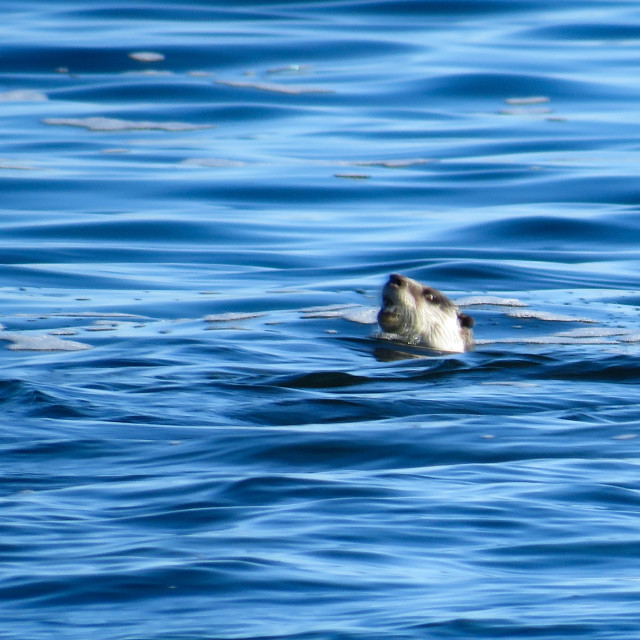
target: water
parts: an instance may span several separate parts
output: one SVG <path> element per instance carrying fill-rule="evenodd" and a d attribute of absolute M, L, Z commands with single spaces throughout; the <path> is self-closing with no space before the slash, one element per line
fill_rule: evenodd
<path fill-rule="evenodd" d="M 640 3 L 626 1 L 268 2 L 125 3 L 120 2 L 4 2 L 0 67 L 2 349 L 0 638 L 368 640 L 372 638 L 631 638 L 640 632 L 639 440 L 639 272 Z M 442 354 L 380 340 L 374 323 L 381 287 L 390 272 L 401 272 L 444 290 L 476 318 L 477 350 L 466 354 Z"/>

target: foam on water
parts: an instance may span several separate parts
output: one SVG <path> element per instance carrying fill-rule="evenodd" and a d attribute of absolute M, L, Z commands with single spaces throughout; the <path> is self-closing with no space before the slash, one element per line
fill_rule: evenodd
<path fill-rule="evenodd" d="M 306 319 L 323 318 L 336 318 L 349 320 L 360 323 L 367 324 L 378 321 L 376 319 L 378 308 L 364 308 L 359 305 L 351 304 L 342 305 L 338 304 L 306 308 L 301 310 L 302 317 Z"/>
<path fill-rule="evenodd" d="M 179 162 L 183 166 L 205 167 L 216 168 L 231 168 L 244 166 L 246 163 L 241 161 L 219 158 L 189 158 Z"/>
<path fill-rule="evenodd" d="M 7 159 L 0 159 L 0 169 L 4 170 L 25 171 L 33 171 L 37 170 L 37 167 L 31 166 L 24 164 L 19 164 Z"/>
<path fill-rule="evenodd" d="M 44 92 L 30 89 L 15 90 L 0 92 L 0 102 L 45 102 L 49 100 L 48 96 Z"/>
<path fill-rule="evenodd" d="M 53 312 L 47 315 L 54 317 L 81 318 L 117 319 L 123 319 L 140 320 L 149 319 L 147 316 L 140 315 L 122 312 L 111 312 L 89 311 L 66 311 L 62 312 Z"/>
<path fill-rule="evenodd" d="M 71 340 L 64 340 L 51 335 L 32 335 L 14 332 L 4 331 L 0 331 L 0 340 L 9 341 L 8 349 L 15 351 L 77 351 L 91 349 L 91 345 Z"/>
<path fill-rule="evenodd" d="M 530 309 L 524 310 L 512 310 L 510 309 L 505 312 L 509 317 L 521 319 L 532 319 L 541 320 L 547 322 L 569 322 L 592 323 L 598 322 L 592 318 L 580 317 Z"/>
<path fill-rule="evenodd" d="M 114 118 L 93 116 L 84 118 L 44 118 L 43 123 L 48 125 L 57 126 L 68 126 L 84 128 L 94 131 L 114 132 L 136 130 L 155 130 L 173 132 L 192 131 L 212 128 L 215 125 L 203 124 L 193 124 L 181 122 L 163 122 L 141 121 L 133 121 Z"/>
<path fill-rule="evenodd" d="M 352 164 L 356 166 L 366 166 L 390 168 L 403 168 L 428 164 L 434 161 L 433 160 L 421 158 L 408 158 L 404 159 L 376 160 L 368 160 L 356 161 L 349 163 L 343 163 L 346 164 Z"/>
<path fill-rule="evenodd" d="M 253 81 L 223 80 L 218 79 L 216 84 L 224 85 L 236 88 L 242 88 L 255 89 L 261 91 L 295 95 L 332 93 L 334 90 L 321 88 L 295 85 L 290 85 Z"/>
<path fill-rule="evenodd" d="M 505 99 L 505 103 L 512 105 L 529 105 L 542 104 L 550 102 L 550 98 L 545 96 L 533 96 L 529 97 L 524 97 L 520 98 L 514 97 Z"/>
<path fill-rule="evenodd" d="M 227 312 L 223 313 L 206 315 L 205 321 L 211 323 L 221 323 L 242 321 L 261 317 L 264 314 L 258 313 L 246 313 Z"/>
<path fill-rule="evenodd" d="M 128 53 L 129 57 L 137 61 L 146 63 L 153 62 L 163 61 L 165 58 L 164 54 L 156 52 L 139 51 Z"/>
<path fill-rule="evenodd" d="M 526 307 L 528 304 L 515 298 L 503 298 L 499 296 L 481 295 L 475 295 L 456 299 L 456 304 L 461 307 L 478 306 L 495 306 L 518 307 Z"/>

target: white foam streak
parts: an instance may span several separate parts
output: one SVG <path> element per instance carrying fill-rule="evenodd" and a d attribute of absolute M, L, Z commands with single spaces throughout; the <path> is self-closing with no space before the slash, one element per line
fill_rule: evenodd
<path fill-rule="evenodd" d="M 226 312 L 228 313 L 213 314 L 205 317 L 205 322 L 217 323 L 233 322 L 257 318 L 265 315 L 261 313 L 254 313 Z"/>
<path fill-rule="evenodd" d="M 565 315 L 542 311 L 528 310 L 524 311 L 520 310 L 507 310 L 506 315 L 513 318 L 522 319 L 534 319 L 553 322 L 571 322 L 592 323 L 596 323 L 597 321 L 589 318 L 569 316 Z"/>
<path fill-rule="evenodd" d="M 456 304 L 461 307 L 476 306 L 495 306 L 518 307 L 527 307 L 526 303 L 514 298 L 503 298 L 496 296 L 484 295 L 486 296 L 471 296 L 456 300 Z"/>
<path fill-rule="evenodd" d="M 0 93 L 0 102 L 44 102 L 49 100 L 48 96 L 44 93 L 39 91 L 26 89 L 24 90 L 13 90 Z"/>
<path fill-rule="evenodd" d="M 165 57 L 162 53 L 143 51 L 139 51 L 137 52 L 133 52 L 128 54 L 130 58 L 140 62 L 144 62 L 145 63 L 161 61 L 165 59 Z"/>
<path fill-rule="evenodd" d="M 28 335 L 12 332 L 2 331 L 0 334 L 0 339 L 10 342 L 8 349 L 16 351 L 78 351 L 92 349 L 91 345 L 71 340 L 65 340 L 49 335 Z"/>
<path fill-rule="evenodd" d="M 302 310 L 304 320 L 305 319 L 334 318 L 341 319 L 360 324 L 375 324 L 377 321 L 378 308 L 368 307 L 363 307 L 359 305 L 330 305 L 328 306 L 313 307 Z"/>
<path fill-rule="evenodd" d="M 319 88 L 270 83 L 243 81 L 230 81 L 216 80 L 217 84 L 238 88 L 247 88 L 270 92 L 295 95 L 306 94 L 312 94 L 333 93 L 333 91 L 325 89 Z"/>
<path fill-rule="evenodd" d="M 215 125 L 199 125 L 181 122 L 168 122 L 134 121 L 103 117 L 88 117 L 86 118 L 46 118 L 42 120 L 44 124 L 55 126 L 69 126 L 86 128 L 92 131 L 106 131 L 113 132 L 135 130 L 156 130 L 174 132 L 208 129 Z"/>

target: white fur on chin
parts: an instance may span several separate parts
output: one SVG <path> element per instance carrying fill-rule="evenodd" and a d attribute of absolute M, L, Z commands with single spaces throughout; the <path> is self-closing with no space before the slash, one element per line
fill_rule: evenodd
<path fill-rule="evenodd" d="M 407 337 L 411 337 L 411 341 L 433 349 L 450 352 L 465 352 L 465 344 L 461 334 L 460 325 L 456 311 L 452 309 L 442 309 L 436 305 L 424 306 L 417 310 L 411 305 L 422 318 L 422 322 L 418 323 L 411 317 L 404 316 L 404 324 L 406 328 L 401 334 Z"/>

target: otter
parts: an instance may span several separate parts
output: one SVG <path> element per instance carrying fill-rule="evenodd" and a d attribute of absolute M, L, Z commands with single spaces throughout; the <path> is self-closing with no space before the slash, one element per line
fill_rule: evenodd
<path fill-rule="evenodd" d="M 408 277 L 398 274 L 391 274 L 382 291 L 382 307 L 378 314 L 378 323 L 385 333 L 394 334 L 409 343 L 418 344 L 437 350 L 449 352 L 463 352 L 474 348 L 473 329 L 475 322 L 473 318 L 465 314 L 444 294 L 436 289 L 422 284 Z"/>

